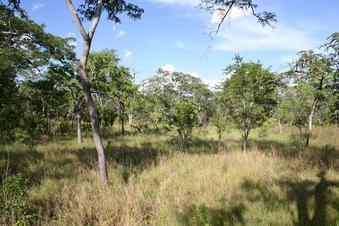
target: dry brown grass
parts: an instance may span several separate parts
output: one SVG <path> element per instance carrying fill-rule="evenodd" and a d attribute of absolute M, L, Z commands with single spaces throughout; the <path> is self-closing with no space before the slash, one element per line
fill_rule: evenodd
<path fill-rule="evenodd" d="M 300 153 L 292 153 L 297 151 L 294 144 L 289 141 L 291 130 L 285 130 L 283 135 L 273 134 L 265 138 L 259 138 L 253 133 L 251 142 L 252 148 L 245 154 L 238 149 L 239 136 L 236 132 L 225 135 L 224 144 L 220 146 L 211 130 L 197 132 L 200 138 L 193 142 L 191 149 L 183 150 L 170 142 L 167 135 L 153 135 L 117 137 L 107 153 L 110 184 L 108 188 L 103 189 L 98 182 L 95 151 L 90 139 L 80 146 L 73 141 L 62 140 L 39 146 L 32 151 L 25 148 L 6 147 L 12 154 L 13 171 L 24 171 L 30 180 L 30 206 L 37 215 L 34 223 L 40 225 L 190 225 L 293 225 L 305 221 L 312 224 L 325 216 L 327 225 L 339 224 L 339 177 L 336 159 L 338 155 L 338 144 L 334 137 L 339 137 L 338 128 L 317 128 L 314 133 L 315 137 L 310 148 Z M 301 215 L 305 207 L 309 215 Z M 325 176 L 318 173 L 324 172 Z M 314 208 L 321 204 L 320 208 Z"/>

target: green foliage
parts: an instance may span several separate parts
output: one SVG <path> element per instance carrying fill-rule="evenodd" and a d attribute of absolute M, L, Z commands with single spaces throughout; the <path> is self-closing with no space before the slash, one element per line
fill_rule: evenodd
<path fill-rule="evenodd" d="M 114 1 L 110 0 L 104 0 L 102 1 L 102 5 L 103 11 L 107 11 L 107 19 L 114 21 L 115 23 L 119 23 L 121 22 L 119 16 L 119 14 L 126 13 L 128 17 L 135 20 L 140 19 L 141 16 L 144 11 L 144 10 L 133 4 L 127 2 L 123 0 Z M 84 3 L 79 6 L 78 11 L 82 17 L 83 21 L 85 19 L 89 21 L 91 21 L 95 15 L 96 10 L 97 6 L 97 1 L 95 0 L 85 0 Z"/>
<path fill-rule="evenodd" d="M 56 87 L 57 82 L 60 82 L 60 78 L 69 76 L 70 67 L 70 63 L 75 57 L 72 46 L 68 43 L 71 39 L 64 39 L 45 32 L 44 27 L 29 19 L 21 10 L 19 6 L 19 1 L 9 1 L 9 4 L 0 3 L 0 28 L 1 32 L 0 41 L 0 111 L 0 137 L 2 142 L 12 139 L 17 129 L 24 129 L 27 119 L 23 118 L 24 114 L 37 115 L 40 117 L 41 110 L 44 109 L 45 113 L 50 113 L 51 108 L 41 108 L 41 101 L 56 106 L 56 102 L 62 98 Z M 29 78 L 29 82 L 24 81 L 20 85 L 17 81 L 19 75 L 25 79 Z M 22 87 L 30 87 L 30 90 L 22 93 Z"/>
<path fill-rule="evenodd" d="M 155 98 L 154 97 L 145 95 L 139 92 L 133 97 L 131 104 L 130 103 L 129 114 L 130 112 L 132 118 L 130 122 L 132 126 L 136 126 L 143 129 L 149 126 L 148 125 L 148 124 L 152 125 L 153 128 L 157 131 L 159 131 L 159 125 L 161 122 L 161 117 L 162 115 L 160 111 L 160 107 Z"/>
<path fill-rule="evenodd" d="M 243 149 L 246 149 L 246 144 L 249 133 L 251 129 L 261 126 L 264 121 L 269 117 L 270 117 L 276 104 L 276 94 L 277 80 L 276 76 L 267 69 L 266 69 L 259 63 L 241 63 L 236 65 L 235 70 L 229 79 L 225 81 L 222 94 L 222 99 L 225 105 L 227 113 L 230 116 L 235 127 L 242 131 L 243 141 Z"/>
<path fill-rule="evenodd" d="M 311 111 L 312 105 L 314 98 L 314 91 L 313 87 L 307 84 L 303 83 L 299 83 L 297 86 L 291 87 L 286 91 L 284 99 L 282 99 L 281 108 L 282 114 L 285 121 L 290 123 L 300 129 L 300 133 L 302 128 L 306 125 L 309 113 Z"/>
<path fill-rule="evenodd" d="M 213 93 L 209 89 L 206 84 L 203 83 L 201 79 L 182 72 L 172 72 L 164 71 L 160 69 L 157 75 L 147 80 L 143 81 L 140 87 L 141 92 L 155 100 L 158 106 L 157 108 L 158 112 L 162 115 L 162 121 L 168 124 L 171 120 L 171 113 L 178 102 L 191 101 L 196 103 L 197 107 L 199 120 L 201 124 L 207 124 L 211 120 L 213 113 Z"/>
<path fill-rule="evenodd" d="M 27 225 L 29 224 L 29 219 L 33 217 L 33 215 L 29 215 L 27 199 L 27 190 L 26 183 L 25 179 L 22 174 L 18 174 L 5 177 L 1 183 L 0 192 L 0 223 L 4 224 Z"/>
<path fill-rule="evenodd" d="M 265 137 L 267 136 L 270 129 L 274 123 L 274 120 L 271 118 L 267 120 L 258 128 L 258 133 L 259 137 Z"/>
<path fill-rule="evenodd" d="M 217 128 L 219 140 L 221 140 L 222 136 L 224 131 L 231 126 L 231 120 L 228 114 L 227 113 L 227 107 L 226 107 L 222 97 L 222 93 L 220 92 L 216 94 L 215 93 L 214 105 L 213 107 L 215 111 L 212 119 L 212 122 Z"/>
<path fill-rule="evenodd" d="M 112 50 L 105 50 L 98 52 L 94 52 L 89 55 L 87 66 L 88 76 L 91 81 L 92 87 L 92 91 L 95 97 L 96 106 L 99 109 L 100 117 L 103 126 L 112 126 L 117 116 L 119 116 L 120 121 L 122 124 L 122 131 L 124 131 L 124 123 L 126 116 L 126 109 L 137 92 L 137 88 L 133 83 L 133 77 L 129 69 L 118 64 L 119 60 L 114 51 Z"/>
<path fill-rule="evenodd" d="M 192 133 L 193 128 L 198 125 L 198 120 L 197 109 L 195 104 L 190 102 L 183 102 L 177 104 L 174 109 L 173 118 L 173 124 L 176 126 L 178 134 L 183 144 L 186 144 Z"/>

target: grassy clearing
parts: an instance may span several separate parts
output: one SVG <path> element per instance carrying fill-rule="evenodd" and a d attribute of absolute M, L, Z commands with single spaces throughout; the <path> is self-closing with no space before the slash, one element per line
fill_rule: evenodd
<path fill-rule="evenodd" d="M 75 139 L 69 140 L 62 139 L 39 145 L 32 149 L 22 145 L 3 146 L 0 150 L 0 169 L 6 168 L 9 152 L 9 167 L 13 172 L 20 172 L 26 175 L 29 185 L 29 208 L 35 213 L 34 224 L 41 225 L 258 225 L 339 225 L 339 155 L 338 128 L 316 128 L 310 148 L 300 151 L 298 140 L 290 135 L 298 132 L 290 128 L 285 129 L 283 134 L 274 133 L 261 139 L 254 131 L 251 135 L 251 150 L 245 153 L 239 150 L 239 134 L 235 131 L 226 134 L 221 144 L 215 139 L 217 135 L 212 127 L 197 130 L 190 147 L 184 150 L 171 141 L 171 134 L 159 135 L 129 135 L 124 137 L 118 136 L 112 140 L 104 140 L 107 147 L 108 169 L 110 184 L 107 189 L 101 189 L 98 178 L 95 148 L 89 138 L 81 145 L 76 144 Z"/>

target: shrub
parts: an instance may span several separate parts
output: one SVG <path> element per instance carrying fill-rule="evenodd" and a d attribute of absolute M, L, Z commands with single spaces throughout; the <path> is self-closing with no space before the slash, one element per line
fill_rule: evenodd
<path fill-rule="evenodd" d="M 173 119 L 173 124 L 176 126 L 179 137 L 182 143 L 186 144 L 188 139 L 190 138 L 193 129 L 198 123 L 198 118 L 196 106 L 193 103 L 189 102 L 183 102 L 185 103 L 181 103 L 177 104 L 174 110 Z"/>
<path fill-rule="evenodd" d="M 265 121 L 261 126 L 261 127 L 258 128 L 258 136 L 261 137 L 266 137 L 268 134 L 269 130 L 272 126 L 274 122 L 273 119 L 269 119 Z"/>
<path fill-rule="evenodd" d="M 0 224 L 4 224 L 7 225 L 11 224 L 20 225 L 27 225 L 29 221 L 28 220 L 33 216 L 28 214 L 27 191 L 26 182 L 22 174 L 16 174 L 14 175 L 8 176 L 4 178 L 0 186 Z"/>

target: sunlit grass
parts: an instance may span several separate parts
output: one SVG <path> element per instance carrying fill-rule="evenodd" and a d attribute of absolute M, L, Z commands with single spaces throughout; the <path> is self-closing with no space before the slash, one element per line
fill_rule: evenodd
<path fill-rule="evenodd" d="M 310 148 L 301 150 L 291 138 L 292 133 L 299 134 L 293 128 L 284 128 L 283 135 L 274 130 L 268 137 L 258 137 L 256 130 L 250 136 L 251 149 L 245 153 L 239 149 L 240 136 L 237 130 L 225 133 L 222 142 L 218 141 L 214 128 L 203 128 L 196 131 L 189 147 L 184 148 L 173 141 L 174 134 L 152 134 L 119 136 L 103 140 L 107 150 L 108 170 L 110 183 L 107 189 L 101 188 L 98 178 L 96 152 L 91 139 L 84 139 L 84 144 L 78 145 L 75 139 L 59 139 L 48 143 L 40 144 L 31 149 L 19 144 L 1 147 L 1 169 L 5 168 L 9 162 L 10 173 L 21 172 L 27 176 L 29 185 L 29 203 L 32 210 L 36 215 L 34 223 L 44 225 L 289 225 L 298 224 L 303 220 L 312 224 L 324 216 L 328 226 L 339 224 L 338 208 L 339 192 L 338 155 L 338 128 L 315 128 Z M 301 215 L 305 210 L 309 215 Z"/>

